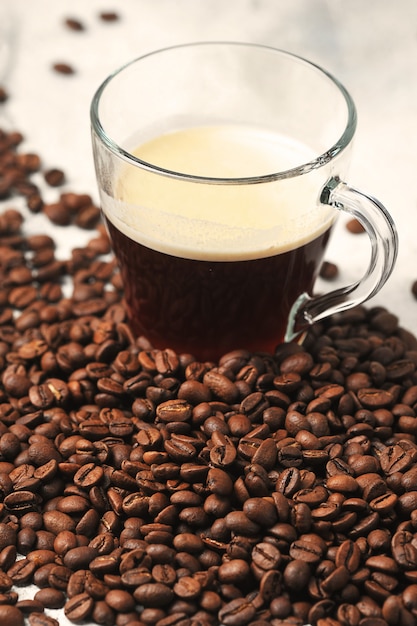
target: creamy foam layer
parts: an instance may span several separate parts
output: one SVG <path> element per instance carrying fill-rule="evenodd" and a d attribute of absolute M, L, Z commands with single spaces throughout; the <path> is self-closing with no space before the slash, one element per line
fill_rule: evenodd
<path fill-rule="evenodd" d="M 321 182 L 315 172 L 274 182 L 251 184 L 215 184 L 174 178 L 123 163 L 115 185 L 116 201 L 106 195 L 103 199 L 103 210 L 116 227 L 130 238 L 159 251 L 188 258 L 228 260 L 238 260 L 271 256 L 300 246 L 317 237 L 330 226 L 334 215 L 334 210 L 316 205 Z M 227 178 L 240 178 L 260 176 L 290 169 L 310 161 L 313 157 L 312 151 L 305 146 L 280 135 L 240 126 L 218 126 L 214 127 L 196 127 L 158 136 L 134 149 L 132 153 L 143 161 L 171 171 L 206 177 Z"/>

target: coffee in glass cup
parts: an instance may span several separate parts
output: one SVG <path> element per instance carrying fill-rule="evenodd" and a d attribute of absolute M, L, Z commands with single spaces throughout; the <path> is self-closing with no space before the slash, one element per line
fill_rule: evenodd
<path fill-rule="evenodd" d="M 378 201 L 347 186 L 345 181 L 356 124 L 354 102 L 341 84 L 326 72 L 298 56 L 263 46 L 233 43 L 202 43 L 174 47 L 141 57 L 110 76 L 97 91 L 92 104 L 92 130 L 94 154 L 101 204 L 122 276 L 129 319 L 135 333 L 146 336 L 154 347 L 195 354 L 199 360 L 215 360 L 232 348 L 272 352 L 280 342 L 299 338 L 312 322 L 360 303 L 378 291 L 391 273 L 397 253 L 397 234 L 391 217 Z M 371 239 L 371 262 L 363 278 L 355 284 L 320 296 L 313 295 L 313 289 L 334 224 L 341 209 L 362 221 Z"/>

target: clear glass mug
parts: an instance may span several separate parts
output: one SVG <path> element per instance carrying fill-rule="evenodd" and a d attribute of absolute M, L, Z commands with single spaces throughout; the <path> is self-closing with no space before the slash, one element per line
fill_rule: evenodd
<path fill-rule="evenodd" d="M 253 44 L 212 42 L 181 45 L 147 54 L 119 69 L 100 86 L 93 99 L 91 109 L 93 151 L 101 204 L 123 279 L 128 316 L 135 333 L 146 336 L 154 347 L 194 354 L 199 360 L 214 360 L 234 348 L 272 352 L 278 343 L 296 339 L 315 321 L 362 303 L 380 290 L 393 270 L 398 246 L 396 230 L 390 215 L 377 200 L 348 186 L 345 181 L 356 127 L 356 108 L 347 90 L 329 73 L 306 60 L 281 50 Z M 371 258 L 362 278 L 351 285 L 323 295 L 313 295 L 313 288 L 332 228 L 341 210 L 361 221 L 370 238 Z"/>

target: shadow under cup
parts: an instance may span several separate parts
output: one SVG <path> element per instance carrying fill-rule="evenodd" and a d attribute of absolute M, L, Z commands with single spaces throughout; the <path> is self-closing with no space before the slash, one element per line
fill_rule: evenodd
<path fill-rule="evenodd" d="M 166 49 L 137 59 L 108 78 L 97 91 L 91 107 L 93 149 L 102 208 L 122 276 L 128 315 L 135 334 L 145 335 L 154 347 L 192 354 L 200 360 L 214 361 L 232 349 L 272 352 L 280 342 L 294 339 L 315 320 L 358 303 L 380 288 L 390 274 L 396 255 L 395 228 L 383 207 L 366 197 L 366 202 L 343 184 L 356 124 L 355 106 L 345 89 L 323 70 L 299 57 L 263 46 L 226 43 L 198 43 Z M 357 284 L 321 297 L 311 296 L 338 209 L 348 209 L 354 215 L 363 216 L 363 203 L 371 204 L 365 220 L 374 255 L 365 278 Z M 379 229 L 388 230 L 395 251 L 381 250 Z"/>

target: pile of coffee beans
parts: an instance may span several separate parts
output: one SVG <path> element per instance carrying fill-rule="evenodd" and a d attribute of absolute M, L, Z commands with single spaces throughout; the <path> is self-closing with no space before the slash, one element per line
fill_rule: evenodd
<path fill-rule="evenodd" d="M 53 236 L 26 234 L 24 212 L 9 206 L 0 214 L 0 619 L 2 626 L 58 626 L 48 610 L 62 608 L 70 622 L 117 626 L 299 626 L 309 623 L 320 626 L 415 626 L 417 617 L 417 339 L 399 326 L 398 319 L 385 308 L 356 308 L 313 326 L 302 345 L 284 344 L 272 355 L 237 349 L 214 363 L 196 361 L 191 355 L 153 349 L 145 338 L 132 336 L 126 319 L 120 280 L 105 231 L 97 220 L 82 221 L 82 227 L 95 229 L 87 246 L 73 249 L 70 259 L 58 260 Z M 17 154 L 18 133 L 1 133 L 0 169 L 3 194 L 11 203 L 17 194 L 38 198 L 43 211 L 41 193 L 30 184 L 30 169 Z M 73 219 L 93 204 L 84 195 L 65 193 L 55 203 Z M 38 589 L 31 600 L 20 598 L 19 590 L 31 584 Z"/>

